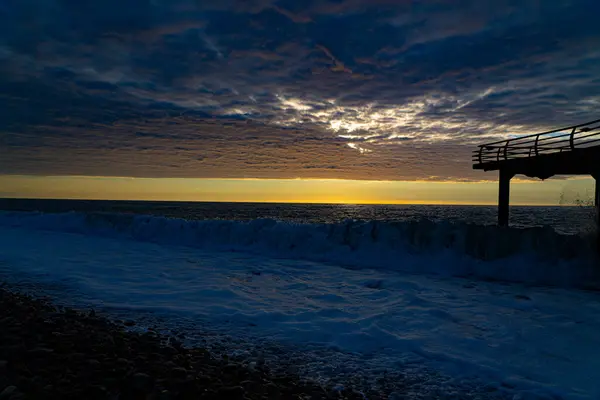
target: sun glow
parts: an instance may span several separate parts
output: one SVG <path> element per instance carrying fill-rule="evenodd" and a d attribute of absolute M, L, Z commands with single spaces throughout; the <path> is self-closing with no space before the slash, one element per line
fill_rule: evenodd
<path fill-rule="evenodd" d="M 495 123 L 469 120 L 459 111 L 497 92 L 497 88 L 491 87 L 481 92 L 459 96 L 439 95 L 429 95 L 417 97 L 406 103 L 393 105 L 373 103 L 359 106 L 344 105 L 334 100 L 307 100 L 296 97 L 277 96 L 280 108 L 286 110 L 285 114 L 272 116 L 275 123 L 284 126 L 312 125 L 324 127 L 341 138 L 350 140 L 348 146 L 364 154 L 375 151 L 377 146 L 396 144 L 408 141 L 425 143 L 446 142 L 459 139 L 463 145 L 477 143 L 484 139 L 501 139 L 531 133 L 532 127 L 499 124 Z M 487 133 L 473 137 L 462 133 L 471 130 Z M 432 117 L 434 109 L 436 117 Z"/>
<path fill-rule="evenodd" d="M 497 204 L 497 182 L 471 182 L 395 181 L 376 181 L 321 179 L 218 179 L 162 178 L 95 177 L 77 176 L 32 176 L 0 175 L 0 197 L 25 198 L 40 198 L 130 200 L 205 201 L 246 202 L 377 204 Z M 574 179 L 570 180 L 550 180 L 546 182 L 514 181 L 512 185 L 511 204 L 558 205 L 564 193 L 575 198 L 593 189 L 593 179 Z"/>

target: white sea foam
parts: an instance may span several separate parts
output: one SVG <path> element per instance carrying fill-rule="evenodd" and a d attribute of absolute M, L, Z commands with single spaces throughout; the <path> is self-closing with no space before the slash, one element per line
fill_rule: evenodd
<path fill-rule="evenodd" d="M 404 273 L 387 269 L 343 268 L 339 265 L 258 255 L 273 250 L 256 234 L 257 243 L 246 244 L 256 254 L 225 252 L 163 244 L 168 241 L 178 244 L 180 237 L 191 238 L 187 227 L 177 234 L 176 221 L 162 220 L 170 229 L 143 230 L 141 222 L 125 223 L 123 217 L 115 217 L 114 226 L 94 225 L 81 216 L 35 216 L 19 222 L 28 228 L 0 227 L 0 279 L 25 283 L 34 287 L 49 287 L 61 301 L 99 308 L 137 319 L 140 314 L 162 318 L 165 326 L 201 335 L 211 346 L 220 345 L 203 331 L 210 330 L 233 336 L 234 340 L 219 343 L 231 352 L 267 352 L 267 359 L 286 358 L 290 348 L 295 349 L 293 361 L 305 374 L 344 383 L 342 376 L 380 377 L 386 369 L 404 399 L 597 399 L 600 393 L 599 321 L 600 303 L 597 292 Z M 433 250 L 432 244 L 421 244 L 406 256 L 425 268 L 431 264 L 448 270 L 469 257 L 459 255 L 457 249 Z M 517 257 L 477 263 L 483 268 L 521 268 Z M 280 224 L 271 222 L 260 230 L 253 230 L 254 224 L 224 223 L 225 227 L 252 232 L 270 232 Z M 155 239 L 158 231 L 161 245 L 133 238 L 132 225 Z M 72 220 L 71 230 L 79 229 L 87 234 L 57 232 L 64 227 L 51 225 L 63 218 Z M 370 253 L 361 240 L 355 250 L 377 261 L 377 253 Z M 32 221 L 42 221 L 44 229 L 33 229 Z M 549 264 L 538 260 L 535 269 Z M 204 241 L 203 247 L 212 247 L 212 242 Z M 309 233 L 316 226 L 303 226 Z M 276 242 L 275 232 L 267 235 Z M 279 227 L 284 232 L 297 229 Z"/>
<path fill-rule="evenodd" d="M 427 220 L 399 222 L 363 221 L 347 221 L 335 224 L 307 224 L 261 219 L 246 222 L 227 220 L 189 220 L 142 215 L 99 213 L 47 213 L 0 212 L 0 226 L 47 230 L 117 238 L 125 238 L 156 243 L 187 246 L 207 250 L 252 252 L 275 257 L 335 263 L 354 268 L 368 268 L 459 276 L 547 285 L 595 287 L 599 274 L 590 240 L 580 236 L 559 234 L 550 228 L 502 228 L 461 223 L 432 222 Z"/>

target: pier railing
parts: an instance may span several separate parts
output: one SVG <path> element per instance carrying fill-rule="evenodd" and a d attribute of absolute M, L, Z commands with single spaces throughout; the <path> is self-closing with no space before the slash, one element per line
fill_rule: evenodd
<path fill-rule="evenodd" d="M 473 152 L 473 164 L 480 164 L 496 163 L 513 159 L 534 157 L 542 155 L 575 150 L 600 145 L 600 119 L 578 125 L 530 135 L 518 137 L 480 145 L 478 149 Z"/>

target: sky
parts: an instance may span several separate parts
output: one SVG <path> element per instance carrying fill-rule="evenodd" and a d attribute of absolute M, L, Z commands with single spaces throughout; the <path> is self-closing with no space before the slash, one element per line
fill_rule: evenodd
<path fill-rule="evenodd" d="M 597 119 L 600 100 L 600 26 L 597 22 L 600 6 L 598 0 L 238 0 L 201 1 L 197 0 L 2 0 L 0 8 L 0 197 L 128 198 L 179 200 L 441 203 L 493 203 L 496 198 L 495 173 L 472 170 L 471 155 L 477 144 Z M 565 191 L 588 191 L 594 181 L 555 179 L 543 183 L 516 180 L 513 191 L 516 203 L 555 204 Z"/>

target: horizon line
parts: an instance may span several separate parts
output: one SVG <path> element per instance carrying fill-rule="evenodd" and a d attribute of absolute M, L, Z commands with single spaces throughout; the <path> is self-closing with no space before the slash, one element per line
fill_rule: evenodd
<path fill-rule="evenodd" d="M 481 203 L 453 202 L 390 202 L 349 202 L 341 201 L 337 202 L 327 201 L 264 201 L 239 201 L 233 200 L 229 201 L 209 200 L 192 200 L 170 199 L 120 199 L 98 198 L 85 198 L 65 197 L 61 198 L 53 197 L 0 197 L 0 201 L 7 200 L 38 200 L 61 201 L 102 201 L 125 202 L 160 202 L 183 203 L 214 203 L 237 204 L 294 204 L 317 205 L 354 205 L 358 206 L 381 205 L 412 205 L 435 206 L 497 206 L 497 202 Z M 513 203 L 509 206 L 530 207 L 587 207 L 584 205 L 578 204 L 534 203 Z M 588 207 L 594 207 L 592 204 Z"/>

